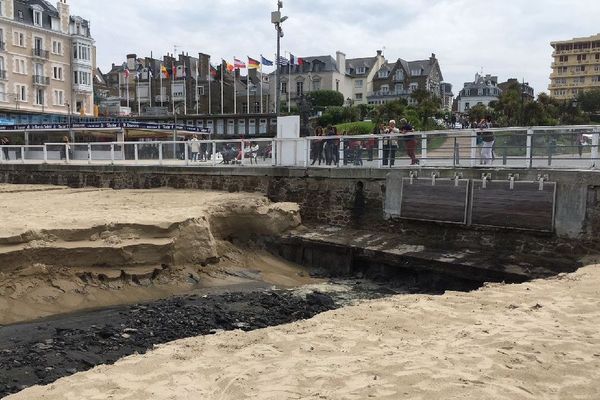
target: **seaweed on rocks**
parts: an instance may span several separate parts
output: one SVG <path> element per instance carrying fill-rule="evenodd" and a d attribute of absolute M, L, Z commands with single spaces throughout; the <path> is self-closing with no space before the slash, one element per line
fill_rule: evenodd
<path fill-rule="evenodd" d="M 0 398 L 30 386 L 48 384 L 62 377 L 90 369 L 101 364 L 111 364 L 125 356 L 137 353 L 144 353 L 158 344 L 193 336 L 213 334 L 221 330 L 241 329 L 247 331 L 283 324 L 310 317 L 336 307 L 334 300 L 327 294 L 314 292 L 302 297 L 287 291 L 268 291 L 264 292 L 244 292 L 202 296 L 195 295 L 168 299 L 150 303 L 64 316 L 52 319 L 23 324 L 0 327 Z"/>

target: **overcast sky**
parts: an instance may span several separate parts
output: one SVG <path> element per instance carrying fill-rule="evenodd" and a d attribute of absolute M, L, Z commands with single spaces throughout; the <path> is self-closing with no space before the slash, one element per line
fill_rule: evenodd
<path fill-rule="evenodd" d="M 453 84 L 455 96 L 465 82 L 473 79 L 474 74 L 481 71 L 498 76 L 501 81 L 513 77 L 529 81 L 537 93 L 546 91 L 549 81 L 551 54 L 550 41 L 592 35 L 599 32 L 600 1 L 594 0 L 284 0 L 283 14 L 290 17 L 284 24 L 285 36 L 282 41 L 282 51 L 288 50 L 297 56 L 335 55 L 336 50 L 346 53 L 348 58 L 374 56 L 377 49 L 383 49 L 385 57 L 391 61 L 401 57 L 406 60 L 425 59 L 435 52 L 440 63 L 444 80 Z M 142 0 L 125 2 L 121 0 L 70 0 L 71 12 L 91 21 L 92 34 L 96 41 L 98 65 L 105 73 L 113 63 L 122 64 L 127 53 L 158 57 L 173 50 L 174 45 L 191 55 L 200 52 L 210 54 L 216 63 L 222 57 L 230 61 L 234 57 L 259 57 L 261 53 L 271 59 L 275 51 L 275 31 L 270 22 L 270 12 L 276 8 L 276 0 Z"/>

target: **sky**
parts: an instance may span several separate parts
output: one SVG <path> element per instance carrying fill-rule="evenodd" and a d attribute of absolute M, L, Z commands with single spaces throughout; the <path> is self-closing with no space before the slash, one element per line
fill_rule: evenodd
<path fill-rule="evenodd" d="M 599 34 L 600 1 L 594 0 L 283 0 L 282 13 L 290 18 L 283 24 L 284 35 L 281 48 L 299 57 L 334 55 L 339 49 L 349 58 L 374 56 L 380 48 L 388 61 L 428 59 L 435 52 L 445 81 L 453 84 L 455 96 L 467 81 L 472 81 L 476 73 L 496 75 L 501 82 L 511 78 L 523 79 L 534 87 L 536 94 L 547 90 L 552 60 L 550 42 Z M 129 53 L 157 58 L 175 49 L 197 55 L 198 51 L 211 55 L 212 60 L 252 57 L 257 59 L 262 54 L 271 60 L 276 50 L 276 34 L 269 15 L 276 8 L 276 0 L 141 0 L 125 2 L 121 0 L 69 0 L 72 14 L 79 15 L 89 20 L 97 49 L 97 63 L 103 72 L 109 71 L 112 63 L 122 64 Z"/>

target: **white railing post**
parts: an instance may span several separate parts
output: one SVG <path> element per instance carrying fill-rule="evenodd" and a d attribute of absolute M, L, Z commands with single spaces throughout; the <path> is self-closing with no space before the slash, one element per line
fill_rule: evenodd
<path fill-rule="evenodd" d="M 245 163 L 245 143 L 243 139 L 241 140 L 240 141 L 240 145 L 241 153 L 240 158 L 241 156 L 241 165 L 244 165 Z"/>
<path fill-rule="evenodd" d="M 478 156 L 477 158 L 477 134 L 476 130 L 472 130 L 471 135 L 470 164 L 471 168 L 477 165 Z"/>
<path fill-rule="evenodd" d="M 138 143 L 134 143 L 134 158 L 135 164 L 137 164 L 139 159 L 138 150 Z"/>
<path fill-rule="evenodd" d="M 20 146 L 21 154 L 21 163 L 24 164 L 25 164 L 25 146 Z"/>
<path fill-rule="evenodd" d="M 422 147 L 421 152 L 421 156 L 420 165 L 426 165 L 427 163 L 427 150 L 428 142 L 427 135 L 426 133 L 422 133 L 421 138 L 422 143 L 421 146 Z"/>
<path fill-rule="evenodd" d="M 48 161 L 48 154 L 47 145 L 48 144 L 44 143 L 43 148 L 43 161 L 45 165 Z"/>
<path fill-rule="evenodd" d="M 115 152 L 114 143 L 111 143 L 110 146 L 110 153 L 111 165 L 114 165 L 115 157 Z"/>
<path fill-rule="evenodd" d="M 188 166 L 189 166 L 189 157 L 188 152 L 189 148 L 188 147 L 188 143 L 186 142 L 184 142 L 184 155 L 185 165 Z"/>
<path fill-rule="evenodd" d="M 533 136 L 534 132 L 531 128 L 527 130 L 526 135 L 526 156 L 525 165 L 527 168 L 531 168 L 533 159 L 532 158 L 532 150 Z"/>
<path fill-rule="evenodd" d="M 298 141 L 297 139 L 293 139 L 294 143 L 294 152 L 293 165 L 296 166 L 297 166 L 298 162 L 297 158 L 298 148 Z"/>
<path fill-rule="evenodd" d="M 383 164 L 383 140 L 380 136 L 378 139 L 377 137 L 377 145 L 378 143 L 377 150 L 377 168 L 382 168 Z"/>
<path fill-rule="evenodd" d="M 216 164 L 216 153 L 217 155 L 216 146 L 216 141 L 213 141 L 211 145 L 212 145 L 212 150 L 211 148 L 212 153 L 211 162 L 212 160 L 212 165 L 215 166 Z"/>
<path fill-rule="evenodd" d="M 304 167 L 306 168 L 308 167 L 310 162 L 311 148 L 311 140 L 307 138 L 305 138 L 305 154 Z"/>
<path fill-rule="evenodd" d="M 271 164 L 272 166 L 276 166 L 276 158 L 277 154 L 276 145 L 277 144 L 276 140 L 272 140 L 271 143 L 272 148 L 271 153 Z"/>
<path fill-rule="evenodd" d="M 69 147 L 70 147 L 69 144 L 64 144 L 65 150 L 65 163 L 68 164 L 70 160 Z"/>
<path fill-rule="evenodd" d="M 592 165 L 596 165 L 598 160 L 598 148 L 600 140 L 599 136 L 600 134 L 598 128 L 593 128 L 592 140 L 591 157 Z"/>
<path fill-rule="evenodd" d="M 88 160 L 88 164 L 91 164 L 92 158 L 92 154 L 91 143 L 88 143 L 87 146 Z"/>
<path fill-rule="evenodd" d="M 158 143 L 159 149 L 158 147 L 159 153 L 159 165 L 162 165 L 163 163 L 163 159 L 162 142 L 159 141 Z"/>

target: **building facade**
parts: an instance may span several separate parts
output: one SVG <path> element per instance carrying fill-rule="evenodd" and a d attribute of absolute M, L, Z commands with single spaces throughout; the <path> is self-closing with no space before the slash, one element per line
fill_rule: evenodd
<path fill-rule="evenodd" d="M 452 111 L 454 96 L 452 89 L 453 88 L 452 84 L 443 82 L 440 85 L 440 97 L 442 108 L 447 111 Z"/>
<path fill-rule="evenodd" d="M 88 117 L 94 115 L 93 90 L 93 73 L 95 66 L 95 53 L 94 42 L 91 36 L 89 21 L 77 16 L 71 16 L 69 6 L 66 0 L 60 0 L 55 7 L 45 0 L 1 0 L 0 5 L 0 110 L 7 112 L 12 111 L 57 114 L 76 114 Z"/>
<path fill-rule="evenodd" d="M 381 50 L 377 50 L 376 56 L 372 57 L 349 59 L 346 62 L 346 70 L 350 80 L 350 85 L 352 92 L 349 103 L 356 105 L 359 104 L 368 104 L 368 95 L 373 92 L 373 81 L 379 70 L 386 61 Z"/>
<path fill-rule="evenodd" d="M 428 60 L 406 61 L 400 58 L 393 64 L 385 62 L 379 69 L 373 79 L 373 91 L 368 94 L 368 103 L 376 105 L 398 100 L 404 99 L 410 104 L 414 103 L 411 94 L 418 89 L 426 90 L 436 97 L 441 97 L 441 86 L 443 78 L 439 62 L 433 53 Z"/>
<path fill-rule="evenodd" d="M 520 92 L 524 100 L 534 100 L 535 97 L 534 90 L 529 84 L 528 82 L 521 82 L 515 78 L 510 78 L 505 82 L 499 83 L 498 86 L 503 93 L 507 90 L 512 86 L 518 85 L 520 89 Z"/>
<path fill-rule="evenodd" d="M 550 78 L 549 92 L 552 97 L 565 100 L 574 98 L 581 92 L 593 89 L 600 89 L 600 34 L 591 36 L 582 38 L 576 38 L 569 40 L 552 42 L 551 45 L 554 50 L 552 54 L 553 60 L 551 65 L 552 71 Z"/>
<path fill-rule="evenodd" d="M 485 76 L 476 73 L 474 81 L 465 83 L 463 89 L 461 90 L 457 99 L 457 111 L 460 113 L 467 113 L 473 106 L 480 105 L 489 106 L 490 102 L 498 100 L 502 91 L 498 85 L 498 80 L 497 76 L 485 75 Z"/>

